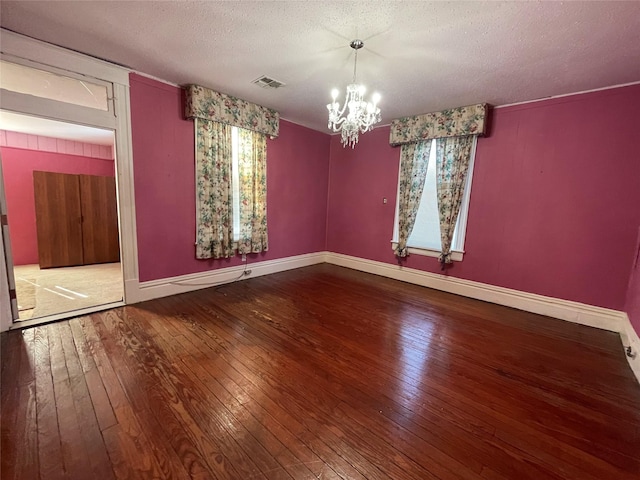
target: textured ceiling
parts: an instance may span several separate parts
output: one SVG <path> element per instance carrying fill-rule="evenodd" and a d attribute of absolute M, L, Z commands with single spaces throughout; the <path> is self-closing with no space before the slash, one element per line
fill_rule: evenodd
<path fill-rule="evenodd" d="M 366 42 L 358 57 L 358 81 L 381 93 L 382 124 L 399 117 L 481 102 L 500 105 L 620 84 L 640 81 L 640 2 L 375 2 L 245 2 L 163 2 L 147 1 L 125 2 L 92 1 L 82 2 L 16 2 L 0 1 L 0 21 L 4 28 L 131 67 L 139 71 L 178 84 L 196 83 L 279 110 L 283 118 L 326 132 L 326 107 L 333 87 L 343 90 L 352 77 L 353 57 L 348 43 L 356 37 Z M 262 89 L 250 82 L 263 74 L 284 82 L 286 86 L 277 90 Z"/>

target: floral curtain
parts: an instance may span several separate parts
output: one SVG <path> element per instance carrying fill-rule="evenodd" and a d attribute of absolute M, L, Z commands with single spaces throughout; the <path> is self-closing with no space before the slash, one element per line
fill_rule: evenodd
<path fill-rule="evenodd" d="M 266 138 L 264 134 L 259 133 L 244 129 L 239 129 L 239 146 L 238 159 L 239 169 L 240 237 L 238 243 L 238 253 L 256 253 L 268 250 L 266 186 Z"/>
<path fill-rule="evenodd" d="M 227 124 L 254 131 L 260 132 L 275 138 L 279 133 L 279 114 L 274 110 L 228 95 L 214 91 L 198 85 L 188 85 L 186 89 L 185 116 L 187 119 L 196 118 Z"/>
<path fill-rule="evenodd" d="M 398 243 L 395 252 L 398 257 L 406 257 L 408 254 L 407 241 L 413 229 L 425 182 L 428 167 L 431 145 L 431 140 L 417 143 L 406 144 L 401 147 L 401 162 L 399 186 L 398 225 Z"/>
<path fill-rule="evenodd" d="M 231 149 L 232 141 L 231 126 L 221 123 L 196 118 L 195 124 L 196 132 L 196 216 L 197 220 L 196 251 L 196 258 L 202 259 L 213 258 L 227 258 L 234 255 L 233 242 L 232 197 L 233 193 L 231 172 L 232 162 L 232 154 Z"/>
<path fill-rule="evenodd" d="M 392 121 L 389 141 L 392 146 L 396 146 L 431 139 L 449 137 L 460 137 L 470 135 L 484 135 L 486 127 L 487 103 L 455 108 L 416 116 L 397 119 Z"/>
<path fill-rule="evenodd" d="M 441 237 L 441 253 L 439 258 L 443 271 L 446 263 L 451 263 L 451 245 L 464 191 L 465 183 L 469 165 L 474 136 L 442 138 L 436 139 L 436 169 L 437 195 Z"/>

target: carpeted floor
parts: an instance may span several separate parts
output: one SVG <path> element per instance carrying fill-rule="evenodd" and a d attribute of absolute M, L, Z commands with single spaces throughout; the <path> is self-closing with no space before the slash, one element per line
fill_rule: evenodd
<path fill-rule="evenodd" d="M 25 265 L 13 267 L 16 283 L 19 320 L 42 317 L 122 300 L 123 296 L 123 284 L 120 263 L 111 263 L 71 267 L 55 268 L 40 270 L 39 265 Z"/>

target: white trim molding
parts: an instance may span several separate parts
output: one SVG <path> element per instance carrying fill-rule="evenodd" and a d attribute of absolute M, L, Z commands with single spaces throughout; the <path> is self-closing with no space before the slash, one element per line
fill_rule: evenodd
<path fill-rule="evenodd" d="M 625 312 L 624 330 L 620 333 L 625 352 L 625 355 L 631 367 L 631 368 L 640 383 L 640 338 L 634 329 L 626 313 Z M 631 349 L 630 354 L 633 356 L 627 355 L 627 348 Z"/>
<path fill-rule="evenodd" d="M 413 254 L 426 256 L 438 258 L 441 254 L 441 251 L 427 248 L 413 247 L 408 247 L 407 250 L 409 254 Z M 464 256 L 464 251 L 451 250 L 451 261 L 462 261 Z M 391 240 L 392 251 L 396 252 L 395 251 L 399 242 Z"/>
<path fill-rule="evenodd" d="M 626 357 L 636 377 L 640 383 L 640 341 L 625 312 L 590 305 L 511 289 L 423 271 L 406 267 L 335 253 L 328 252 L 325 259 L 328 263 L 382 276 L 438 290 L 555 318 L 618 333 L 625 348 L 630 346 L 636 358 Z"/>
<path fill-rule="evenodd" d="M 589 305 L 482 283 L 423 271 L 406 267 L 329 252 L 327 262 L 333 264 L 387 277 L 459 295 L 489 302 L 547 316 L 620 333 L 623 329 L 624 312 Z"/>
<path fill-rule="evenodd" d="M 102 80 L 128 85 L 128 78 L 130 69 L 75 51 L 64 48 L 17 33 L 2 28 L 0 29 L 1 47 L 0 51 L 4 54 L 37 62 L 43 65 L 65 70 L 73 74 L 80 73 Z"/>
<path fill-rule="evenodd" d="M 202 289 L 251 278 L 322 263 L 326 262 L 326 251 L 252 263 L 191 274 L 143 282 L 137 282 L 137 280 L 129 280 L 124 284 L 128 293 L 127 304 L 140 302 L 163 297 Z"/>

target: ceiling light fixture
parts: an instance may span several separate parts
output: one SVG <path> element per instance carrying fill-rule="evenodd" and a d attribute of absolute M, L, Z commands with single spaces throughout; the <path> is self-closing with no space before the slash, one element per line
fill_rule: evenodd
<path fill-rule="evenodd" d="M 364 133 L 370 130 L 372 126 L 381 121 L 380 110 L 377 105 L 380 99 L 379 93 L 374 93 L 372 97 L 372 102 L 365 102 L 363 98 L 366 88 L 364 85 L 356 83 L 356 76 L 357 58 L 358 50 L 364 46 L 363 41 L 355 39 L 349 45 L 355 52 L 353 82 L 347 86 L 347 91 L 345 101 L 341 110 L 339 104 L 336 100 L 340 92 L 336 88 L 331 91 L 333 102 L 327 105 L 329 112 L 328 128 L 335 132 L 341 132 L 341 142 L 345 148 L 348 145 L 354 148 L 358 140 L 359 133 Z M 348 112 L 345 118 L 343 115 L 348 107 Z"/>

